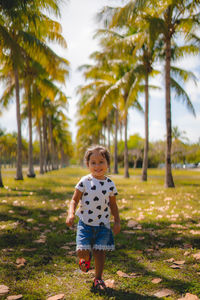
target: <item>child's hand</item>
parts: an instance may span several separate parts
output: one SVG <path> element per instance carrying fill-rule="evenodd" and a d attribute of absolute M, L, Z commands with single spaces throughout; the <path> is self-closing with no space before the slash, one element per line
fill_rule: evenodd
<path fill-rule="evenodd" d="M 66 220 L 66 224 L 68 227 L 72 227 L 74 223 L 75 216 L 73 215 L 74 216 L 69 215 Z"/>
<path fill-rule="evenodd" d="M 121 227 L 120 222 L 115 222 L 113 228 L 114 235 L 118 234 L 120 231 Z"/>

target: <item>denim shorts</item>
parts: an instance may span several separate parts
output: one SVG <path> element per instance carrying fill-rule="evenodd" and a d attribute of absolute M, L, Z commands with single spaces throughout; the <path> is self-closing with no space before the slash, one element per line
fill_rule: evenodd
<path fill-rule="evenodd" d="M 106 227 L 105 225 L 101 226 L 94 226 L 88 225 L 83 222 L 80 219 L 77 228 L 76 245 L 76 250 L 93 250 L 91 249 L 98 250 L 104 250 L 111 251 L 115 249 L 114 242 L 113 234 L 111 229 Z"/>

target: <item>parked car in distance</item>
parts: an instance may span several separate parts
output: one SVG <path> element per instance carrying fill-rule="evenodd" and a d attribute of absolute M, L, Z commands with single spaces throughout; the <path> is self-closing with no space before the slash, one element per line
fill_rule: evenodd
<path fill-rule="evenodd" d="M 183 168 L 186 169 L 196 168 L 198 166 L 194 163 L 187 163 L 183 165 Z"/>

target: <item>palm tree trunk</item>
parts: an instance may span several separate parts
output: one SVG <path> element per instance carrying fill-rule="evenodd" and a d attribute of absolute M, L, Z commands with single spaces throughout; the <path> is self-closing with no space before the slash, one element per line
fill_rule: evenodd
<path fill-rule="evenodd" d="M 142 177 L 142 181 L 147 181 L 147 175 L 148 161 L 148 157 L 149 139 L 149 103 L 148 86 L 148 72 L 146 72 L 145 81 L 145 140 L 144 149 L 143 162 Z"/>
<path fill-rule="evenodd" d="M 14 72 L 15 76 L 15 80 L 16 98 L 16 106 L 17 124 L 18 131 L 17 140 L 17 160 L 16 171 L 16 175 L 15 179 L 18 180 L 23 180 L 22 167 L 22 146 L 21 127 L 21 120 L 20 109 L 20 105 L 19 86 L 19 81 L 18 70 L 15 68 Z"/>
<path fill-rule="evenodd" d="M 111 148 L 110 135 L 110 133 L 111 129 L 110 131 L 111 127 L 110 116 L 109 114 L 107 118 L 107 123 L 108 137 L 108 149 L 110 153 Z"/>
<path fill-rule="evenodd" d="M 50 157 L 51 169 L 54 170 L 56 169 L 55 164 L 55 150 L 53 138 L 53 133 L 52 118 L 53 117 L 49 116 L 49 129 L 50 145 Z"/>
<path fill-rule="evenodd" d="M 124 156 L 124 176 L 125 178 L 129 178 L 129 174 L 128 167 L 129 169 L 128 162 L 128 152 L 127 137 L 127 129 L 128 121 L 127 123 L 128 119 L 127 121 L 128 117 L 128 113 L 126 111 L 125 120 L 125 141 Z"/>
<path fill-rule="evenodd" d="M 30 89 L 30 85 L 28 85 L 27 88 L 28 107 L 28 115 L 29 133 L 29 140 L 28 157 L 28 171 L 27 176 L 33 178 L 36 176 L 34 172 L 33 161 L 33 153 L 32 136 L 32 109 L 31 104 Z"/>
<path fill-rule="evenodd" d="M 39 135 L 40 151 L 39 155 L 40 167 L 40 174 L 44 174 L 44 155 L 43 146 L 42 135 L 41 122 L 39 119 L 38 128 Z"/>
<path fill-rule="evenodd" d="M 47 136 L 47 128 L 46 119 L 45 110 L 43 113 L 43 127 L 42 125 L 43 133 L 43 145 L 44 161 L 44 171 L 46 172 L 48 171 L 47 166 L 47 143 L 48 145 Z"/>
<path fill-rule="evenodd" d="M 166 59 L 165 74 L 165 78 L 166 98 L 166 124 L 167 138 L 166 143 L 165 164 L 165 187 L 175 187 L 172 174 L 171 165 L 171 152 L 172 136 L 171 115 L 171 109 L 170 88 L 170 72 L 171 52 L 171 46 L 170 37 L 169 37 L 167 38 L 166 39 Z"/>
<path fill-rule="evenodd" d="M 4 187 L 2 178 L 1 167 L 1 161 L 0 163 L 0 188 Z"/>
<path fill-rule="evenodd" d="M 110 130 L 111 126 L 110 121 L 110 114 L 108 114 L 107 119 L 107 125 L 108 137 L 108 141 L 107 145 L 108 143 L 108 147 L 109 153 L 111 151 L 111 147 L 110 136 Z M 110 164 L 108 168 L 109 174 L 111 171 L 111 169 Z"/>
<path fill-rule="evenodd" d="M 118 110 L 119 109 L 115 108 L 115 129 L 114 144 L 114 174 L 118 174 Z"/>
<path fill-rule="evenodd" d="M 61 144 L 60 146 L 61 160 L 61 168 L 64 168 L 65 166 L 64 152 Z"/>

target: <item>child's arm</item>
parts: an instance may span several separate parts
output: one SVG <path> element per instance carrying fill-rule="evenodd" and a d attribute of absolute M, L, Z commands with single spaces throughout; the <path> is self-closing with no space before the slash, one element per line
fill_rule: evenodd
<path fill-rule="evenodd" d="M 120 231 L 121 226 L 120 225 L 120 220 L 118 208 L 116 201 L 116 196 L 110 196 L 110 206 L 111 212 L 114 217 L 114 225 L 113 230 L 114 234 L 118 234 Z"/>
<path fill-rule="evenodd" d="M 71 227 L 73 225 L 75 216 L 75 211 L 79 201 L 81 198 L 83 193 L 80 190 L 76 189 L 74 193 L 71 201 L 69 206 L 68 215 L 66 221 L 67 226 Z"/>

